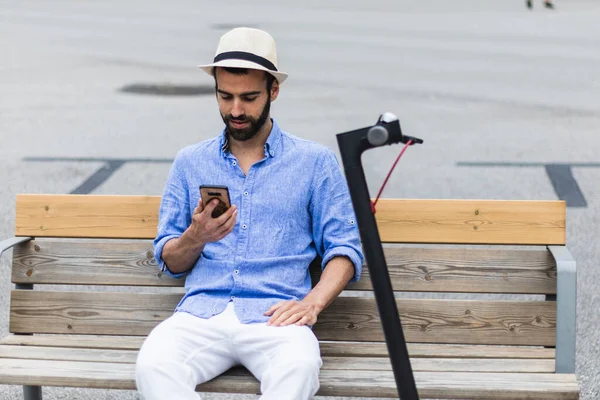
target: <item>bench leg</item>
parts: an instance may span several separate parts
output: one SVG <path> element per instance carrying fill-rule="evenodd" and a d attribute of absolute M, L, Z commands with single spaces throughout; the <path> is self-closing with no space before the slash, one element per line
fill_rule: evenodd
<path fill-rule="evenodd" d="M 576 262 L 567 248 L 563 246 L 547 246 L 554 257 L 557 267 L 557 313 L 556 362 L 555 369 L 556 373 L 575 373 L 576 358 L 576 314 L 577 292 L 577 285 Z"/>
<path fill-rule="evenodd" d="M 42 400 L 42 388 L 39 386 L 23 386 L 24 400 Z"/>

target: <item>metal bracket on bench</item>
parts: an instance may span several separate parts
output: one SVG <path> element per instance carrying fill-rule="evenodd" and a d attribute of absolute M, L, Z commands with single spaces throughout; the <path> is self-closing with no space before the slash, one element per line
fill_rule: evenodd
<path fill-rule="evenodd" d="M 42 388 L 39 386 L 30 386 L 24 385 L 23 388 L 24 400 L 42 400 Z"/>
<path fill-rule="evenodd" d="M 564 246 L 548 246 L 548 249 L 555 259 L 557 268 L 557 304 L 556 354 L 555 369 L 555 373 L 575 373 L 576 351 L 576 315 L 577 293 L 577 283 L 576 262 L 568 249 Z"/>
<path fill-rule="evenodd" d="M 18 244 L 26 242 L 33 239 L 32 237 L 13 237 L 13 238 L 2 241 L 0 241 L 0 256 L 7 250 Z"/>

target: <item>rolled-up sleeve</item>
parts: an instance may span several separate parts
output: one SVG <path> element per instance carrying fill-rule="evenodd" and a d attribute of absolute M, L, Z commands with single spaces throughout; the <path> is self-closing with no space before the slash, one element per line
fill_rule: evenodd
<path fill-rule="evenodd" d="M 191 223 L 191 219 L 189 203 L 188 187 L 184 172 L 184 168 L 185 158 L 181 151 L 177 155 L 169 173 L 161 201 L 159 212 L 159 217 L 157 235 L 153 242 L 154 248 L 154 256 L 161 270 L 168 275 L 177 278 L 182 278 L 187 273 L 173 273 L 169 270 L 162 257 L 163 248 L 169 240 L 180 237 Z"/>
<path fill-rule="evenodd" d="M 332 258 L 339 256 L 346 256 L 352 261 L 355 271 L 354 276 L 350 282 L 357 282 L 360 278 L 364 259 L 359 232 L 346 180 L 337 161 L 335 154 L 330 150 L 325 150 L 323 155 L 318 159 L 310 206 L 313 226 L 313 238 L 319 255 L 322 259 L 322 267 L 323 269 Z"/>

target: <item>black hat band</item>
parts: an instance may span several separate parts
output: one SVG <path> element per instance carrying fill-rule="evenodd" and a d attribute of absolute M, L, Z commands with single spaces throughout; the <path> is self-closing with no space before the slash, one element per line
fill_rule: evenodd
<path fill-rule="evenodd" d="M 252 53 L 240 51 L 231 51 L 218 54 L 214 59 L 215 63 L 223 60 L 232 59 L 244 60 L 253 62 L 262 66 L 272 71 L 278 71 L 274 64 L 267 59 Z"/>

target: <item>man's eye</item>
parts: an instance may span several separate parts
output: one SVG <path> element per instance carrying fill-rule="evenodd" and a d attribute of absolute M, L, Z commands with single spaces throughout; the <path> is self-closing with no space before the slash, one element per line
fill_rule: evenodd
<path fill-rule="evenodd" d="M 232 96 L 227 95 L 223 95 L 222 93 L 221 98 L 224 100 L 231 100 L 232 98 Z"/>
<path fill-rule="evenodd" d="M 255 96 L 253 97 L 244 97 L 243 100 L 247 102 L 252 102 L 256 100 L 258 98 Z"/>

